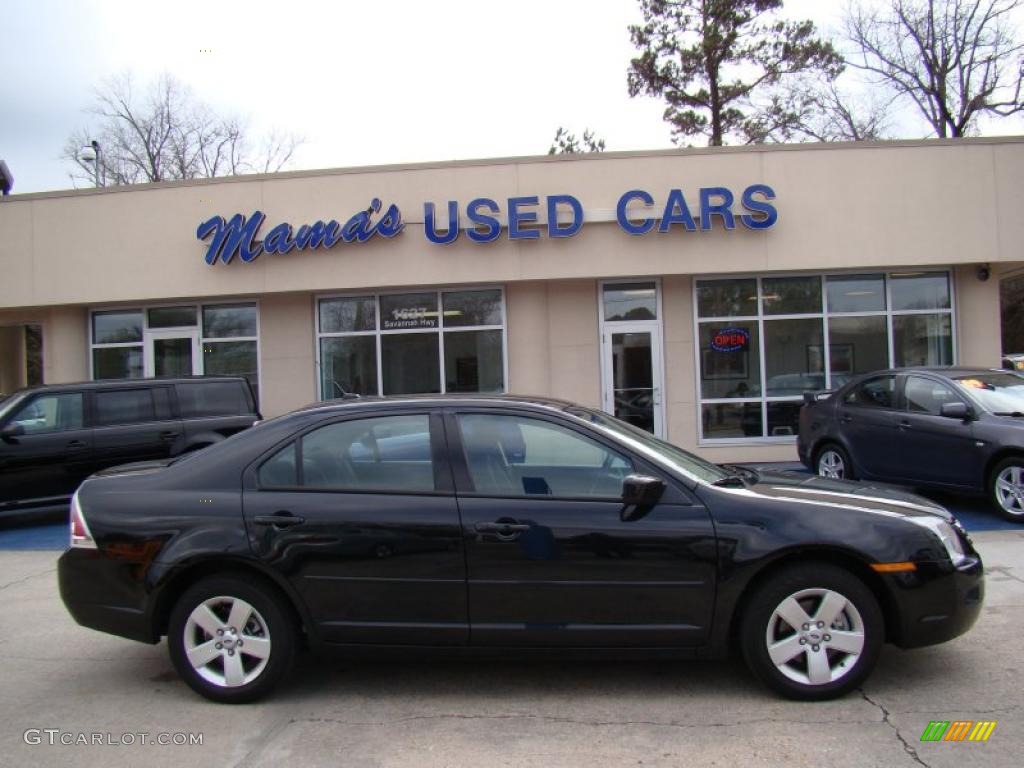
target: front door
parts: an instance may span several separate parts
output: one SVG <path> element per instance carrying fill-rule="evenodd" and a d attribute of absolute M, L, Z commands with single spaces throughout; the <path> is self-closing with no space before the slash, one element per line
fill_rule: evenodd
<path fill-rule="evenodd" d="M 664 437 L 664 411 L 662 402 L 663 384 L 661 379 L 660 336 L 658 327 L 651 323 L 634 324 L 615 322 L 606 325 L 603 335 L 603 409 L 614 416 L 660 437 Z"/>
<path fill-rule="evenodd" d="M 200 362 L 199 338 L 197 329 L 186 330 L 147 330 L 144 363 L 146 377 L 176 377 L 198 375 L 202 372 Z"/>
<path fill-rule="evenodd" d="M 23 403 L 0 427 L 15 425 L 21 428 L 22 434 L 0 440 L 0 510 L 22 503 L 43 505 L 58 502 L 71 495 L 83 479 L 93 471 L 93 431 L 85 426 L 83 392 L 44 392 Z"/>
<path fill-rule="evenodd" d="M 985 453 L 976 446 L 972 421 L 941 416 L 941 406 L 946 403 L 965 402 L 948 383 L 927 376 L 913 374 L 904 377 L 902 408 L 898 415 L 893 454 L 893 477 L 910 482 L 969 487 L 977 487 L 984 476 L 984 463 Z"/>
<path fill-rule="evenodd" d="M 605 444 L 599 437 L 554 418 L 492 413 L 462 413 L 447 422 L 466 550 L 471 642 L 474 646 L 653 647 L 687 647 L 705 643 L 711 618 L 715 585 L 716 549 L 713 527 L 706 508 L 670 483 L 660 502 L 639 520 L 622 521 L 622 479 L 635 471 L 652 474 L 652 469 L 641 461 Z"/>

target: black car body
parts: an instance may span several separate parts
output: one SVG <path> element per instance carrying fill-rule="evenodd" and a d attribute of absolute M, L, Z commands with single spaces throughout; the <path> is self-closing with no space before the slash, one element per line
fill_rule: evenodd
<path fill-rule="evenodd" d="M 1011 520 L 1024 521 L 1024 377 L 1007 371 L 958 367 L 938 367 L 883 370 L 859 377 L 827 397 L 809 398 L 801 413 L 798 450 L 801 461 L 817 473 L 834 478 L 874 480 L 978 494 L 988 493 L 998 511 Z"/>
<path fill-rule="evenodd" d="M 762 679 L 786 695 L 819 699 L 844 693 L 865 677 L 883 640 L 908 648 L 945 641 L 967 630 L 979 614 L 983 593 L 982 564 L 961 526 L 942 507 L 914 496 L 796 474 L 761 474 L 713 465 L 599 412 L 557 401 L 503 397 L 368 399 L 315 406 L 262 424 L 192 457 L 112 469 L 83 483 L 72 504 L 72 546 L 59 561 L 61 597 L 76 620 L 85 626 L 152 644 L 167 635 L 172 658 L 186 681 L 202 694 L 221 701 L 245 701 L 262 694 L 284 675 L 299 635 L 315 649 L 426 648 L 484 652 L 502 650 L 720 656 L 738 636 L 748 661 Z M 797 657 L 796 662 L 767 663 L 766 626 Z M 830 650 L 812 658 L 807 643 L 859 643 L 857 654 Z M 795 636 L 777 615 L 786 605 L 796 625 Z M 279 665 L 266 660 L 272 637 Z"/>
<path fill-rule="evenodd" d="M 243 377 L 190 377 L 174 379 L 143 379 L 87 382 L 34 387 L 14 393 L 0 404 L 0 518 L 33 516 L 49 512 L 66 514 L 71 494 L 86 477 L 102 469 L 134 461 L 168 458 L 211 445 L 251 426 L 260 417 L 251 387 Z"/>

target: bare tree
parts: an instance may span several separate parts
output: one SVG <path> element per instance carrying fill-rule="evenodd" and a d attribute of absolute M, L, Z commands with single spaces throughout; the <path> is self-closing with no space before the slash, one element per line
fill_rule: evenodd
<path fill-rule="evenodd" d="M 581 140 L 574 134 L 559 126 L 548 152 L 549 155 L 560 154 L 572 154 L 602 152 L 605 148 L 605 140 L 598 138 L 590 129 L 584 129 Z"/>
<path fill-rule="evenodd" d="M 761 121 L 751 119 L 747 131 L 754 143 L 810 140 L 824 142 L 880 140 L 889 137 L 889 119 L 893 96 L 886 97 L 874 92 L 867 94 L 857 93 L 842 87 L 837 80 L 822 80 L 807 77 L 796 80 L 772 96 L 771 104 L 763 111 L 767 118 Z"/>
<path fill-rule="evenodd" d="M 1024 44 L 1017 40 L 1010 16 L 1024 4 L 1021 0 L 890 0 L 881 8 L 858 2 L 848 8 L 845 21 L 846 34 L 856 53 L 847 59 L 848 65 L 861 69 L 901 98 L 911 100 L 939 137 L 959 137 L 972 132 L 980 115 L 1007 116 L 1024 111 L 1021 100 L 1024 75 Z"/>
<path fill-rule="evenodd" d="M 128 184 L 278 171 L 288 162 L 301 142 L 296 136 L 275 132 L 270 134 L 255 151 L 251 147 L 244 124 L 238 118 L 221 116 L 196 99 L 188 88 L 170 75 L 164 74 L 142 94 L 137 93 L 131 75 L 126 74 L 106 81 L 95 93 L 95 105 L 87 111 L 97 119 L 94 128 L 78 130 L 69 137 L 62 154 L 76 169 L 70 174 L 73 181 L 92 181 L 95 171 L 92 163 L 81 159 L 81 149 L 95 139 L 100 145 L 100 178 L 111 184 Z"/>

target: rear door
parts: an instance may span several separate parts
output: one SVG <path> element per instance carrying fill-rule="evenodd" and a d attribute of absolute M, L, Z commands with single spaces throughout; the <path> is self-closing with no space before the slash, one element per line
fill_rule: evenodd
<path fill-rule="evenodd" d="M 468 640 L 465 565 L 458 514 L 445 447 L 441 418 L 423 411 L 356 416 L 317 426 L 278 449 L 245 476 L 244 513 L 252 548 L 258 557 L 286 577 L 304 601 L 323 640 L 334 643 L 409 645 L 465 645 Z"/>
<path fill-rule="evenodd" d="M 880 478 L 891 478 L 898 451 L 895 442 L 898 413 L 896 409 L 896 374 L 885 374 L 866 379 L 849 391 L 837 405 L 836 415 L 839 432 L 851 452 L 854 465 L 864 474 Z"/>
<path fill-rule="evenodd" d="M 27 400 L 0 425 L 17 424 L 25 431 L 22 435 L 0 441 L 0 509 L 14 506 L 16 502 L 35 504 L 58 503 L 70 495 L 92 470 L 92 430 L 85 425 L 84 414 L 85 397 L 82 391 L 41 393 Z"/>
<path fill-rule="evenodd" d="M 635 471 L 653 475 L 656 470 L 575 423 L 542 415 L 463 411 L 449 416 L 447 432 L 451 443 L 466 552 L 472 644 L 481 646 L 682 647 L 705 643 L 713 609 L 716 563 L 715 536 L 710 518 L 705 507 L 670 482 L 661 501 L 641 520 L 622 521 L 622 478 Z"/>
<path fill-rule="evenodd" d="M 172 415 L 170 385 L 131 386 L 127 383 L 123 386 L 96 389 L 91 392 L 95 461 L 98 469 L 131 462 L 167 458 L 180 451 L 183 431 L 181 421 Z"/>

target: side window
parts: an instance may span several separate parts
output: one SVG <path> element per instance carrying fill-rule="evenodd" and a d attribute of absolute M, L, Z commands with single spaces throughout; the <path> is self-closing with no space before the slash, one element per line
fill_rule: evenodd
<path fill-rule="evenodd" d="M 633 471 L 632 461 L 587 437 L 565 427 L 538 419 L 498 414 L 467 414 L 458 416 L 468 468 L 476 492 L 504 496 L 620 497 L 623 478 Z"/>
<path fill-rule="evenodd" d="M 297 450 L 296 443 L 292 442 L 263 463 L 259 470 L 259 482 L 261 486 L 278 487 L 298 486 L 297 457 Z"/>
<path fill-rule="evenodd" d="M 881 376 L 862 383 L 854 388 L 845 398 L 844 402 L 849 405 L 880 408 L 894 408 L 896 376 Z"/>
<path fill-rule="evenodd" d="M 56 393 L 39 396 L 22 406 L 9 423 L 22 426 L 27 434 L 41 434 L 83 429 L 83 393 Z"/>
<path fill-rule="evenodd" d="M 227 381 L 212 381 L 176 384 L 180 413 L 183 418 L 241 415 L 250 412 L 250 407 L 240 382 Z"/>
<path fill-rule="evenodd" d="M 905 393 L 906 409 L 911 412 L 924 413 L 935 415 L 941 415 L 941 406 L 946 403 L 963 401 L 954 393 L 951 387 L 934 380 L 919 376 L 907 376 L 905 387 Z"/>
<path fill-rule="evenodd" d="M 302 484 L 307 487 L 353 490 L 371 490 L 405 492 L 431 491 L 435 489 L 433 464 L 430 445 L 429 416 L 417 414 L 360 419 L 334 423 L 313 431 L 302 438 Z"/>
<path fill-rule="evenodd" d="M 152 393 L 147 387 L 138 389 L 100 390 L 95 391 L 95 420 L 97 426 L 128 425 L 156 421 L 155 417 Z"/>

